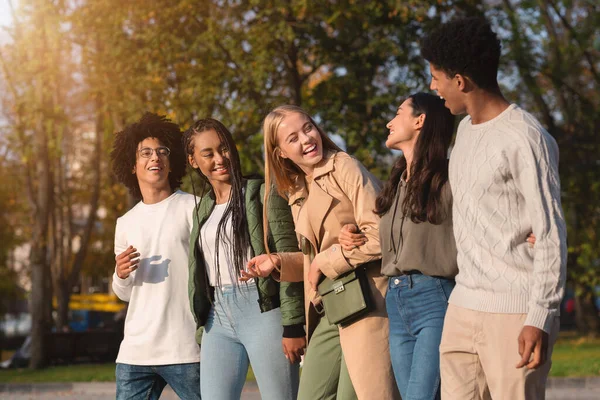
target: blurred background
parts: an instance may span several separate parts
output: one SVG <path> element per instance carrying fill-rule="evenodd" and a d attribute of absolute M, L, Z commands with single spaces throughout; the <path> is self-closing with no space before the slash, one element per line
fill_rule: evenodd
<path fill-rule="evenodd" d="M 245 173 L 263 173 L 261 121 L 271 108 L 288 102 L 306 108 L 335 140 L 381 178 L 385 178 L 394 157 L 383 145 L 388 132 L 384 125 L 392 118 L 404 95 L 429 88 L 429 69 L 419 53 L 419 40 L 427 31 L 456 16 L 486 15 L 502 40 L 500 83 L 507 98 L 532 112 L 558 141 L 561 155 L 562 202 L 568 225 L 568 291 L 562 306 L 562 327 L 577 337 L 593 337 L 600 332 L 600 61 L 600 3 L 596 0 L 312 0 L 45 0 L 0 0 L 0 352 L 5 365 L 40 367 L 83 360 L 115 361 L 126 307 L 109 290 L 114 266 L 113 237 L 116 218 L 127 211 L 133 202 L 111 174 L 109 154 L 114 134 L 149 110 L 167 115 L 185 129 L 196 119 L 210 116 L 221 120 L 232 131 L 241 152 Z"/>

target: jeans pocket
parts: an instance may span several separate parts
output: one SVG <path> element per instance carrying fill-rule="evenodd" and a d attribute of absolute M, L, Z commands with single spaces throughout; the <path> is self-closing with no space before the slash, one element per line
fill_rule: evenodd
<path fill-rule="evenodd" d="M 434 278 L 436 279 L 436 283 L 443 300 L 447 303 L 449 299 L 451 293 L 453 289 L 455 284 L 453 280 L 446 279 L 442 278 Z"/>

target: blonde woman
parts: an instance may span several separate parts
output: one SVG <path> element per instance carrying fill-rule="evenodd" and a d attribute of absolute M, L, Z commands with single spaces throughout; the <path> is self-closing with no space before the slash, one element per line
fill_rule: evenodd
<path fill-rule="evenodd" d="M 376 198 L 380 189 L 379 183 L 359 162 L 342 151 L 326 135 L 306 112 L 299 107 L 286 105 L 276 108 L 266 117 L 263 125 L 266 157 L 266 181 L 274 184 L 279 194 L 287 198 L 292 210 L 296 231 L 303 253 L 282 253 L 254 257 L 248 264 L 248 277 L 275 274 L 283 281 L 304 281 L 308 343 L 301 379 L 298 400 L 339 399 L 399 399 L 390 361 L 388 338 L 389 331 L 385 305 L 387 278 L 381 275 L 380 266 L 381 251 L 378 232 L 379 218 L 374 212 Z M 365 265 L 370 291 L 373 298 L 373 310 L 345 328 L 330 324 L 325 316 L 318 313 L 321 309 L 316 289 L 323 276 L 334 279 L 360 265 Z M 343 250 L 338 241 L 338 235 L 344 224 L 355 224 L 367 237 L 367 243 L 350 251 Z"/>

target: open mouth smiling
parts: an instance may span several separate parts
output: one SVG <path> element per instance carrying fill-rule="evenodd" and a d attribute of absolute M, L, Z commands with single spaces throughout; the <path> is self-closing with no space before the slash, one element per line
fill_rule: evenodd
<path fill-rule="evenodd" d="M 316 151 L 317 147 L 317 145 L 315 144 L 311 146 L 302 153 L 305 155 L 306 155 L 315 151 Z"/>

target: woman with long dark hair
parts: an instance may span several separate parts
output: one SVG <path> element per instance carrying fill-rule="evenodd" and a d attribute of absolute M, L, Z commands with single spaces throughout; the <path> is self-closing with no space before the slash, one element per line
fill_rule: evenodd
<path fill-rule="evenodd" d="M 456 248 L 452 225 L 452 198 L 448 180 L 448 151 L 454 131 L 454 117 L 444 105 L 444 100 L 431 94 L 417 93 L 410 96 L 398 107 L 396 115 L 387 125 L 389 132 L 385 147 L 403 151 L 394 164 L 390 176 L 376 200 L 375 212 L 381 216 L 379 231 L 382 254 L 382 273 L 389 277 L 386 304 L 389 319 L 390 351 L 396 381 L 404 400 L 440 398 L 439 346 L 448 299 L 455 283 L 453 279 L 457 273 Z M 365 238 L 361 233 L 347 233 L 353 227 L 346 227 L 340 236 L 340 242 L 345 249 L 360 248 Z"/>
<path fill-rule="evenodd" d="M 189 291 L 191 308 L 198 326 L 197 339 L 201 346 L 201 393 L 203 398 L 214 400 L 239 400 L 250 363 L 252 367 L 262 398 L 276 400 L 296 400 L 299 377 L 299 363 L 305 344 L 302 283 L 278 282 L 269 276 L 257 278 L 245 283 L 240 283 L 241 272 L 250 258 L 267 253 L 267 247 L 273 252 L 299 252 L 290 209 L 286 202 L 275 193 L 267 197 L 265 207 L 270 227 L 267 245 L 263 240 L 263 197 L 265 188 L 263 179 L 246 179 L 242 177 L 239 155 L 231 134 L 221 122 L 211 118 L 196 121 L 184 134 L 184 144 L 189 163 L 202 179 L 202 188 L 194 193 L 201 197 L 194 211 L 190 247 Z"/>

